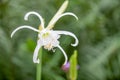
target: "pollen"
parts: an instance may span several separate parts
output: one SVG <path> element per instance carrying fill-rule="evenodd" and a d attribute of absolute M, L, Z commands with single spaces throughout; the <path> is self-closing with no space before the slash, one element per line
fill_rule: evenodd
<path fill-rule="evenodd" d="M 44 48 L 50 50 L 54 47 L 50 44 L 47 45 L 45 45 Z"/>

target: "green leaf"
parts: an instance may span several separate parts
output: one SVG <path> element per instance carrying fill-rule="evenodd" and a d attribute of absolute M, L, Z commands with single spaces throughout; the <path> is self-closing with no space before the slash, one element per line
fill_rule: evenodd
<path fill-rule="evenodd" d="M 77 78 L 77 51 L 76 49 L 70 59 L 70 69 L 69 74 L 70 80 L 76 80 Z"/>

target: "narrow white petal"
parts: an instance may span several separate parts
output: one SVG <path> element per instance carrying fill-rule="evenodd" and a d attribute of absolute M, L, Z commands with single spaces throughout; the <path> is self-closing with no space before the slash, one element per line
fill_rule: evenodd
<path fill-rule="evenodd" d="M 75 17 L 78 21 L 78 18 L 75 14 L 70 12 L 65 12 L 67 13 L 64 13 L 56 17 L 49 27 L 46 28 L 51 29 L 52 29 L 57 21 L 62 17 L 65 16 L 69 15 Z"/>
<path fill-rule="evenodd" d="M 39 49 L 41 48 L 41 44 L 37 43 L 37 45 L 34 51 L 33 58 L 33 62 L 35 63 L 39 63 L 40 62 L 38 58 Z"/>
<path fill-rule="evenodd" d="M 68 12 L 61 14 L 56 20 L 56 21 L 60 19 L 60 18 L 64 16 L 69 15 L 75 17 L 78 21 L 78 18 L 75 14 L 70 12 Z"/>
<path fill-rule="evenodd" d="M 57 33 L 57 34 L 61 34 L 68 35 L 74 37 L 75 41 L 75 43 L 70 45 L 75 46 L 79 45 L 78 44 L 78 40 L 76 36 L 72 33 L 67 31 L 53 31 Z"/>
<path fill-rule="evenodd" d="M 67 62 L 68 58 L 65 52 L 62 48 L 62 47 L 58 45 L 58 48 L 62 51 L 65 58 L 65 61 L 63 65 L 65 65 Z"/>
<path fill-rule="evenodd" d="M 24 17 L 24 20 L 28 20 L 29 15 L 33 14 L 37 16 L 41 22 L 41 26 L 42 26 L 44 30 L 44 20 L 40 14 L 36 12 L 32 11 L 27 13 L 26 13 Z"/>
<path fill-rule="evenodd" d="M 55 23 L 56 18 L 64 12 L 68 5 L 68 0 L 65 0 L 65 1 L 61 6 L 57 12 L 54 16 L 50 21 L 47 27 L 53 26 Z"/>
<path fill-rule="evenodd" d="M 40 31 L 30 26 L 24 25 L 25 26 L 21 26 L 15 29 L 11 34 L 11 39 L 13 35 L 19 30 L 25 28 L 27 28 L 37 32 L 41 32 Z"/>

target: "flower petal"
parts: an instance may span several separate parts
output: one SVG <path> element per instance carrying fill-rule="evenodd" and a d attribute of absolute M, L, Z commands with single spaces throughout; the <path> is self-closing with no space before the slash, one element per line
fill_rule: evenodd
<path fill-rule="evenodd" d="M 24 20 L 28 20 L 29 15 L 33 14 L 37 16 L 41 22 L 41 25 L 44 30 L 44 20 L 40 14 L 36 12 L 32 11 L 27 13 L 26 13 L 24 17 Z"/>
<path fill-rule="evenodd" d="M 40 31 L 30 26 L 24 25 L 25 26 L 21 26 L 15 29 L 11 34 L 11 39 L 12 37 L 15 33 L 16 32 L 21 29 L 26 28 L 30 29 L 37 32 L 41 32 Z"/>
<path fill-rule="evenodd" d="M 76 18 L 78 21 L 78 18 L 75 14 L 70 12 L 67 12 L 62 14 L 58 16 L 57 16 L 51 24 L 51 25 L 46 28 L 51 29 L 52 29 L 57 21 L 62 17 L 68 15 L 72 16 Z"/>
<path fill-rule="evenodd" d="M 75 38 L 75 43 L 70 45 L 74 46 L 77 46 L 78 44 L 78 40 L 76 36 L 72 33 L 67 31 L 53 31 L 58 34 L 62 34 L 71 36 Z"/>
<path fill-rule="evenodd" d="M 78 18 L 75 14 L 70 12 L 67 12 L 62 14 L 58 17 L 57 21 L 58 20 L 62 17 L 68 15 L 70 15 L 74 17 L 78 20 Z"/>
<path fill-rule="evenodd" d="M 65 0 L 65 1 L 61 6 L 57 12 L 54 16 L 50 21 L 47 27 L 52 27 L 50 29 L 53 27 L 56 22 L 56 18 L 64 12 L 68 5 L 68 0 Z"/>
<path fill-rule="evenodd" d="M 67 56 L 65 52 L 62 48 L 62 47 L 58 45 L 57 47 L 62 51 L 65 58 L 65 61 L 63 65 L 67 64 L 68 57 Z"/>
<path fill-rule="evenodd" d="M 41 44 L 38 42 L 36 47 L 34 51 L 33 58 L 33 62 L 35 63 L 39 63 L 38 55 L 39 51 L 40 47 L 41 49 Z"/>

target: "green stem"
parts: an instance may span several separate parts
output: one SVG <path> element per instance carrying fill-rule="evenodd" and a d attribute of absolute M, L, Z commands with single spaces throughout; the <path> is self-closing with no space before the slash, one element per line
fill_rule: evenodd
<path fill-rule="evenodd" d="M 41 80 L 41 74 L 42 70 L 41 72 L 42 68 L 42 49 L 41 47 L 38 55 L 39 60 L 40 58 L 40 63 L 38 64 L 37 65 L 36 78 L 36 80 Z"/>

